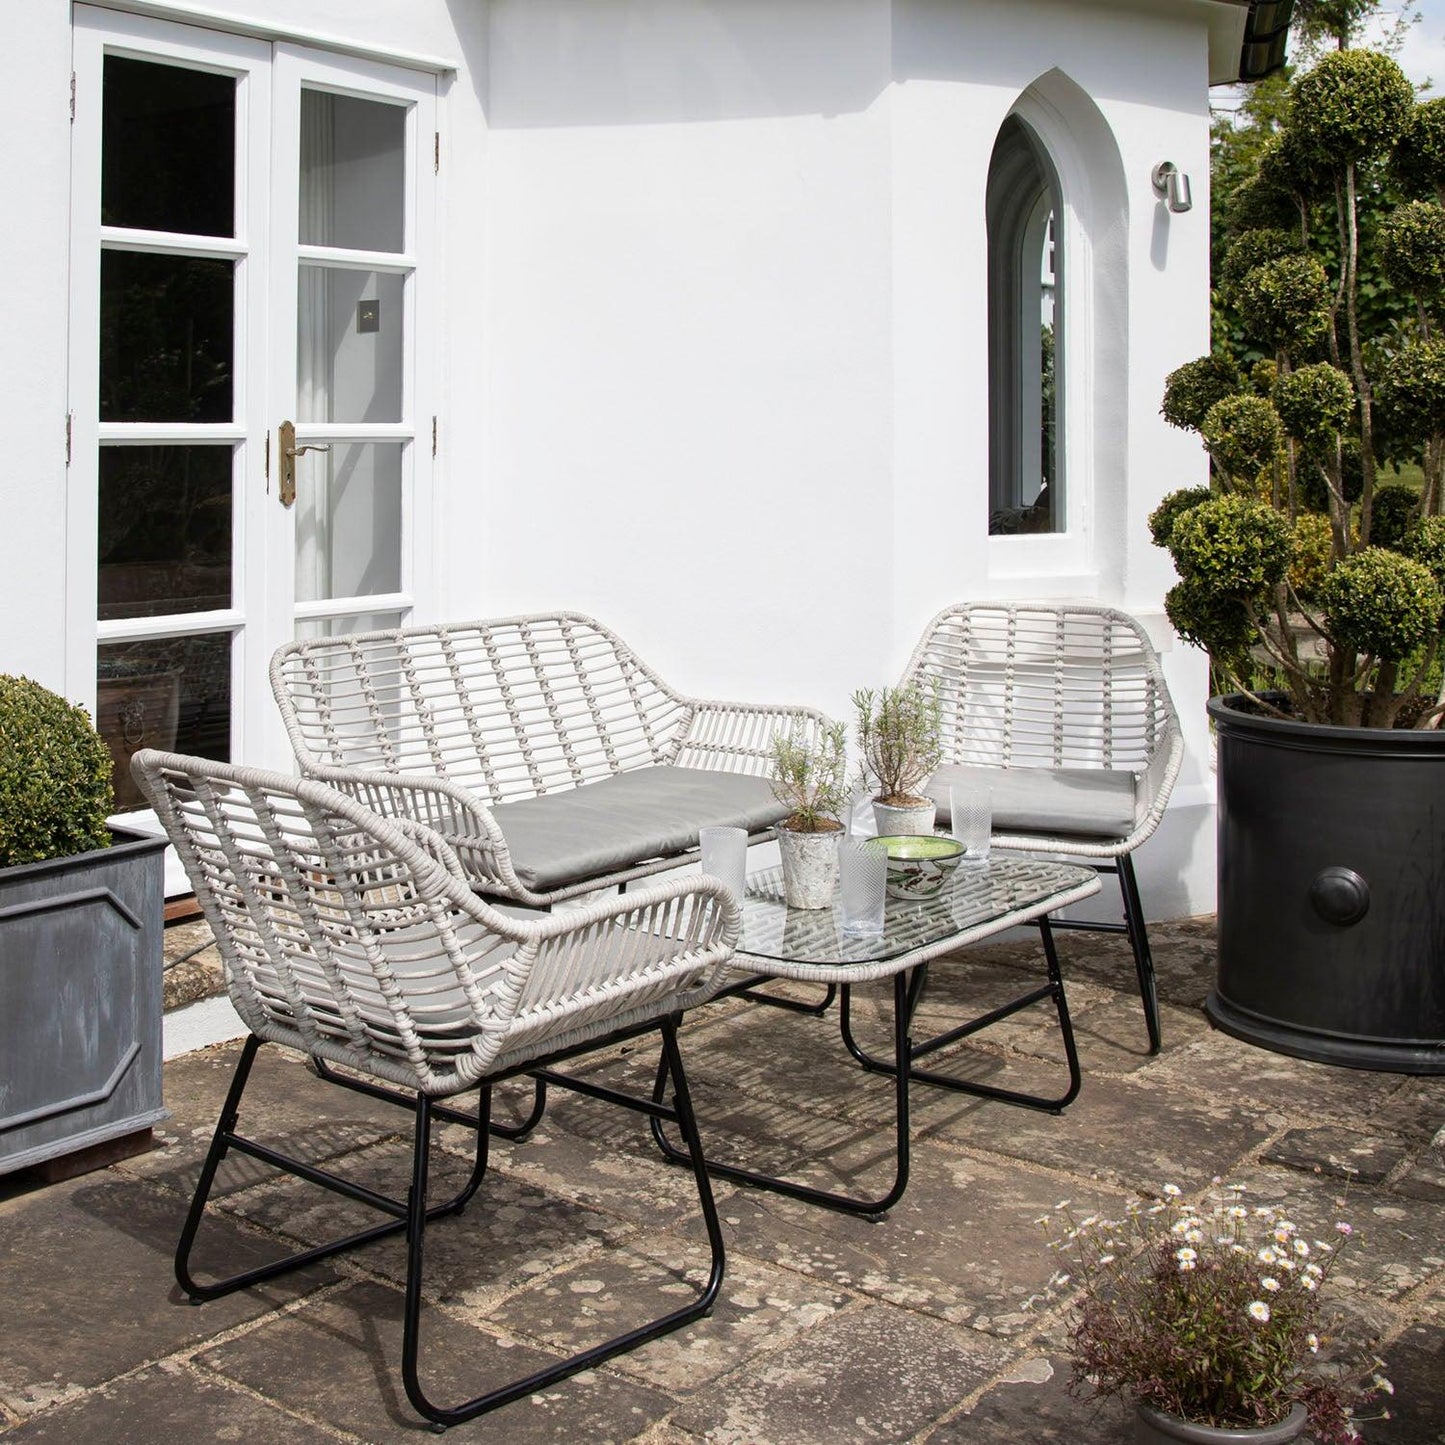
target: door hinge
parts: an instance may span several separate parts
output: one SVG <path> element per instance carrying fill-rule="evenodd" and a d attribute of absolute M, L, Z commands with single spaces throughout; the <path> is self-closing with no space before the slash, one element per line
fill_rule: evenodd
<path fill-rule="evenodd" d="M 440 166 L 440 138 L 439 131 L 434 132 L 434 174 L 439 174 Z"/>
<path fill-rule="evenodd" d="M 434 414 L 432 418 L 431 433 L 431 453 L 434 460 L 438 451 L 438 417 Z"/>
<path fill-rule="evenodd" d="M 65 421 L 65 463 L 68 468 L 71 464 L 72 456 L 73 414 L 68 412 Z"/>
<path fill-rule="evenodd" d="M 75 120 L 77 99 L 77 74 L 73 71 L 70 78 L 69 110 L 71 123 Z"/>

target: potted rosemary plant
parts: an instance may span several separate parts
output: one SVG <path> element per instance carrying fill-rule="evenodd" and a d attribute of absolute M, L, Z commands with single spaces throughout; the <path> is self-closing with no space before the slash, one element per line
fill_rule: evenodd
<path fill-rule="evenodd" d="M 811 739 L 797 731 L 774 735 L 772 788 L 776 798 L 791 810 L 776 828 L 781 852 L 786 906 L 791 908 L 818 909 L 830 907 L 838 869 L 838 846 L 845 833 L 840 817 L 850 801 L 846 781 L 846 731 L 842 722 L 824 727 Z"/>
<path fill-rule="evenodd" d="M 1376 1371 L 1381 1362 L 1345 1367 L 1321 1299 L 1352 1228 L 1338 1221 L 1324 1238 L 1315 1238 L 1274 1206 L 1247 1206 L 1243 1187 L 1217 1183 L 1202 1208 L 1185 1202 L 1178 1187 L 1166 1184 L 1160 1201 L 1131 1201 L 1121 1219 L 1075 1218 L 1065 1202 L 1044 1225 L 1064 1232 L 1050 1243 L 1062 1258 L 1048 1295 L 1067 1294 L 1073 1394 L 1121 1399 L 1135 1407 L 1138 1445 L 1250 1441 L 1254 1445 L 1279 1445 L 1301 1439 L 1307 1428 L 1317 1445 L 1346 1445 L 1360 1438 L 1354 1428 L 1355 1408 L 1393 1387 Z"/>
<path fill-rule="evenodd" d="M 1438 924 L 1438 900 L 1445 892 L 1445 850 L 1419 843 L 1439 836 L 1437 801 L 1445 789 L 1445 691 L 1440 684 L 1445 637 L 1445 126 L 1445 100 L 1417 104 L 1410 84 L 1388 55 L 1344 48 L 1293 81 L 1288 117 L 1254 175 L 1223 201 L 1235 233 L 1219 279 L 1220 295 L 1265 359 L 1245 371 L 1226 350 L 1187 364 L 1168 378 L 1164 417 L 1201 435 L 1211 462 L 1211 485 L 1171 493 L 1149 520 L 1154 540 L 1169 551 L 1181 576 L 1165 603 L 1178 634 L 1209 651 L 1217 695 L 1208 703 L 1219 746 L 1219 973 L 1206 1008 L 1216 1025 L 1260 1045 L 1323 1061 L 1410 1072 L 1445 1073 L 1445 934 Z M 1403 468 L 1412 483 L 1386 481 L 1385 465 Z"/>
<path fill-rule="evenodd" d="M 113 807 L 112 755 L 84 710 L 24 677 L 0 676 L 0 1061 L 0 1175 L 39 1164 L 54 1178 L 149 1148 L 151 1125 L 166 1117 L 161 1098 L 161 1002 L 164 839 L 110 830 L 105 819 Z"/>
<path fill-rule="evenodd" d="M 937 696 L 914 684 L 898 688 L 860 689 L 853 694 L 862 764 L 861 787 L 872 790 L 876 833 L 880 836 L 928 834 L 933 832 L 936 804 L 920 790 L 937 767 L 940 757 L 939 737 L 940 705 Z"/>

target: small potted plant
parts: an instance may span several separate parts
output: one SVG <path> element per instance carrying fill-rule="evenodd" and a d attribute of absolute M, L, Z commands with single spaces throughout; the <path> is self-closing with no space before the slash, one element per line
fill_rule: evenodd
<path fill-rule="evenodd" d="M 845 832 L 840 817 L 848 802 L 845 726 L 840 723 L 824 727 L 812 738 L 797 730 L 773 736 L 773 795 L 791 810 L 776 829 L 782 857 L 786 905 L 791 908 L 820 909 L 830 906 L 838 870 L 838 846 Z"/>
<path fill-rule="evenodd" d="M 915 684 L 899 688 L 861 689 L 853 694 L 859 745 L 862 756 L 862 787 L 872 789 L 876 832 L 881 836 L 932 834 L 937 805 L 920 790 L 938 766 L 940 755 L 939 734 L 940 708 L 938 697 Z"/>
<path fill-rule="evenodd" d="M 1318 1445 L 1340 1445 L 1357 1440 L 1354 1409 L 1380 1392 L 1394 1393 L 1388 1381 L 1370 1370 L 1352 1371 L 1326 1353 L 1330 1325 L 1320 1298 L 1352 1230 L 1346 1222 L 1335 1223 L 1328 1239 L 1315 1238 L 1274 1205 L 1246 1206 L 1244 1187 L 1216 1182 L 1203 1208 L 1185 1202 L 1178 1187 L 1167 1183 L 1160 1201 L 1131 1201 L 1122 1219 L 1075 1218 L 1065 1203 L 1042 1222 L 1065 1233 L 1050 1243 L 1064 1263 L 1051 1282 L 1050 1294 L 1073 1287 L 1069 1321 L 1073 1369 L 1070 1393 L 1120 1399 L 1135 1405 L 1139 1443 L 1241 1441 L 1272 1445 L 1300 1439 L 1307 1428 Z"/>
<path fill-rule="evenodd" d="M 167 1116 L 161 1101 L 161 995 L 164 838 L 112 831 L 106 820 L 113 806 L 112 755 L 85 711 L 26 677 L 0 676 L 0 999 L 0 1052 L 5 1078 L 0 1088 L 0 1175 L 41 1164 L 53 1179 L 150 1147 L 150 1126 Z"/>

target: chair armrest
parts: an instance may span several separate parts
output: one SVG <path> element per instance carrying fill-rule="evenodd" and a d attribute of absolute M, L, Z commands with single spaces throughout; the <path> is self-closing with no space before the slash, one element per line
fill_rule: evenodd
<path fill-rule="evenodd" d="M 308 769 L 308 776 L 340 791 L 384 818 L 418 824 L 438 835 L 453 852 L 461 870 L 460 876 L 471 886 L 532 902 L 532 896 L 516 875 L 505 838 L 487 806 L 473 791 L 449 780 L 427 775 L 358 770 L 318 764 Z M 456 871 L 447 859 L 437 859 L 451 871 Z"/>
<path fill-rule="evenodd" d="M 810 742 L 832 721 L 814 708 L 687 699 L 688 717 L 680 736 L 673 762 L 678 766 L 706 768 L 764 777 L 772 775 L 773 735 L 800 730 Z"/>
<path fill-rule="evenodd" d="M 1166 714 L 1158 738 L 1158 744 L 1150 756 L 1147 767 L 1140 776 L 1136 794 L 1136 832 L 1139 842 L 1153 832 L 1161 819 L 1181 767 L 1184 753 L 1184 740 L 1177 719 L 1170 710 Z"/>

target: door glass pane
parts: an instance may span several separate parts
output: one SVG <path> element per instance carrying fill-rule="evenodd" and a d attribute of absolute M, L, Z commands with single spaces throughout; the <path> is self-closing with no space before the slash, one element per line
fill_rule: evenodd
<path fill-rule="evenodd" d="M 373 613 L 339 615 L 335 617 L 298 620 L 296 627 L 296 640 L 303 641 L 396 629 L 404 625 L 404 615 L 400 612 L 377 612 Z"/>
<path fill-rule="evenodd" d="M 130 759 L 141 748 L 151 747 L 228 761 L 230 757 L 231 636 L 228 632 L 100 645 L 98 649 L 96 724 L 115 761 L 114 780 L 118 812 L 149 806 L 129 775 Z"/>
<path fill-rule="evenodd" d="M 99 619 L 110 620 L 228 608 L 232 600 L 232 499 L 233 449 L 229 446 L 103 446 L 99 455 Z"/>
<path fill-rule="evenodd" d="M 104 421 L 224 422 L 232 420 L 233 323 L 234 309 L 233 265 L 230 261 L 107 250 L 101 255 L 100 417 Z"/>
<path fill-rule="evenodd" d="M 299 276 L 297 421 L 304 422 L 399 422 L 402 418 L 403 390 L 403 313 L 404 279 L 396 274 L 302 265 Z"/>
<path fill-rule="evenodd" d="M 300 238 L 301 244 L 397 253 L 404 250 L 405 106 L 309 90 L 301 91 L 300 182 Z"/>
<path fill-rule="evenodd" d="M 297 498 L 294 510 L 296 546 L 295 596 L 299 603 L 400 591 L 403 447 L 401 443 L 332 443 L 328 452 L 310 452 L 298 458 Z"/>
<path fill-rule="evenodd" d="M 101 188 L 103 225 L 228 237 L 234 236 L 235 78 L 176 66 L 109 55 L 104 61 Z"/>

